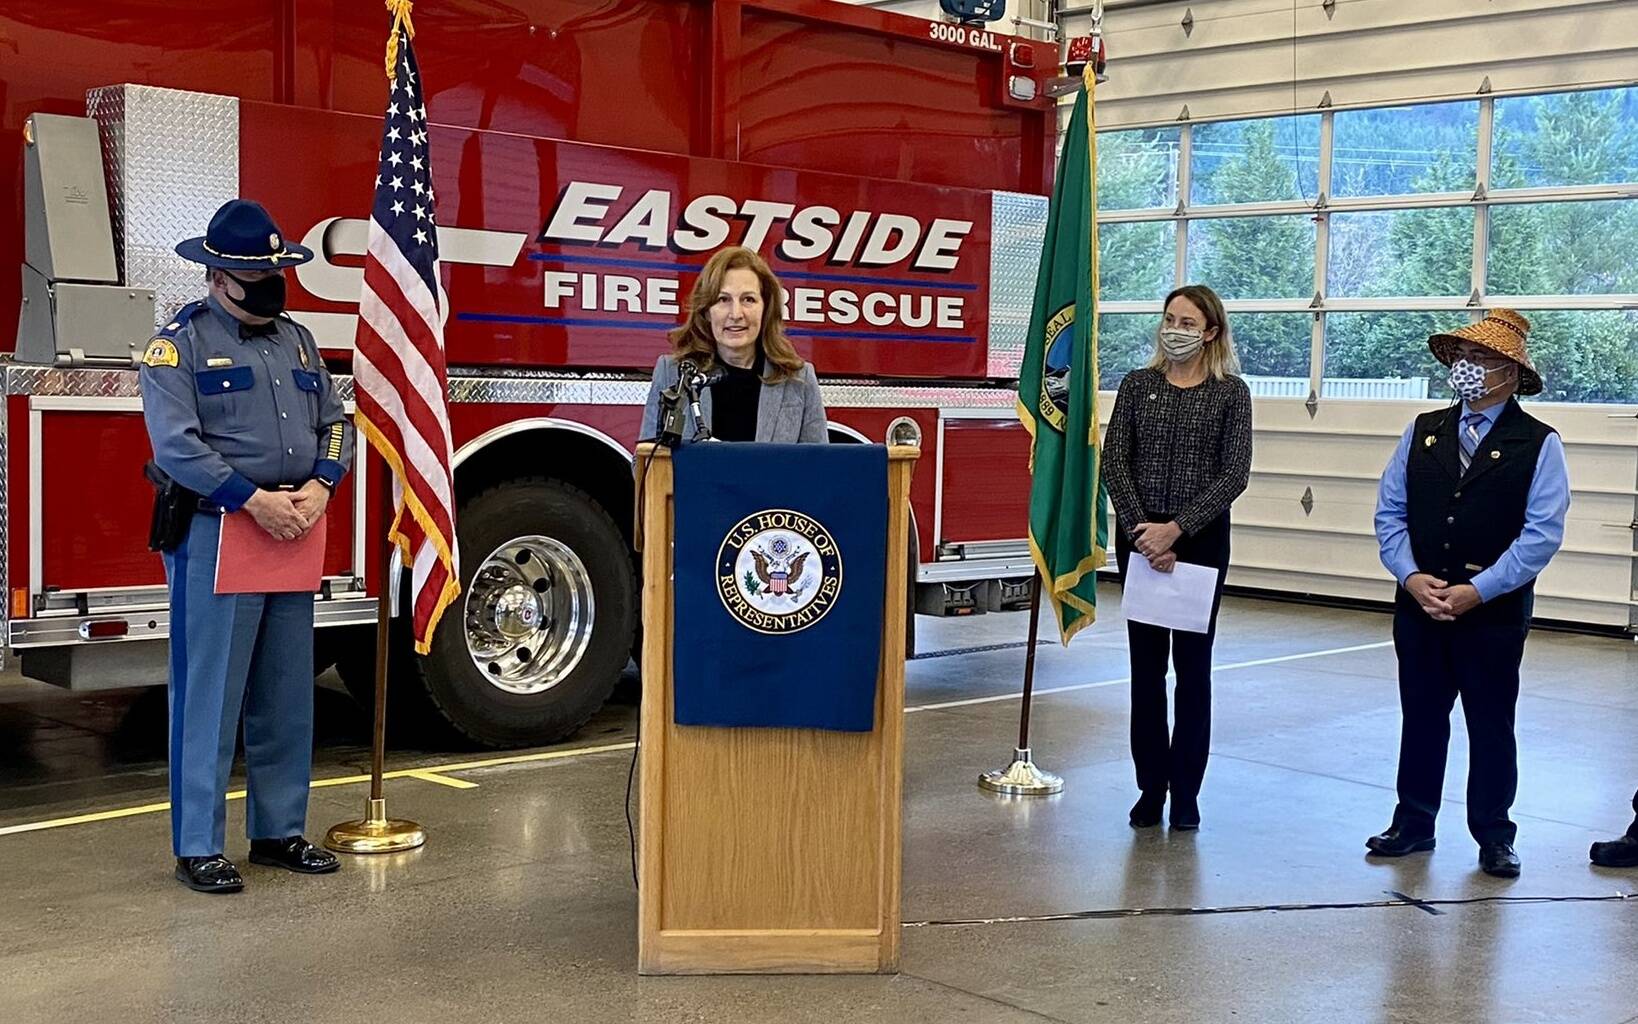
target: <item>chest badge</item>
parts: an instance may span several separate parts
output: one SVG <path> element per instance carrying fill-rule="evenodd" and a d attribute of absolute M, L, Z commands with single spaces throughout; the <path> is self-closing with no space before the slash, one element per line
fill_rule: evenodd
<path fill-rule="evenodd" d="M 309 357 L 305 346 L 298 341 L 297 345 L 299 358 L 303 369 L 308 371 L 310 368 Z"/>

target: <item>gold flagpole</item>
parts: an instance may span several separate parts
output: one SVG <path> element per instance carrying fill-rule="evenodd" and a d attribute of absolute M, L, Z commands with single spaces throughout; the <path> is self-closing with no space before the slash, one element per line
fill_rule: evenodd
<path fill-rule="evenodd" d="M 392 607 L 390 577 L 395 546 L 389 537 L 382 565 L 377 606 L 374 715 L 370 791 L 363 819 L 340 823 L 329 830 L 324 845 L 332 851 L 355 854 L 394 853 L 419 847 L 426 842 L 426 831 L 414 821 L 387 818 L 384 794 L 384 769 L 390 622 Z M 384 476 L 390 481 L 390 469 L 383 462 Z M 391 490 L 389 481 L 387 497 L 391 507 Z"/>
<path fill-rule="evenodd" d="M 374 712 L 370 790 L 363 819 L 338 824 L 328 831 L 324 845 L 335 852 L 358 854 L 393 853 L 420 847 L 427 840 L 424 828 L 413 821 L 387 818 L 384 794 L 384 767 L 391 600 L 392 557 L 396 548 L 389 529 L 379 586 L 377 609 Z M 410 0 L 386 0 L 386 8 L 394 19 L 387 44 L 384 70 L 390 83 L 396 79 L 400 29 L 413 38 L 414 30 L 410 16 L 413 4 Z M 396 511 L 391 484 L 393 469 L 383 458 L 382 463 L 387 524 L 395 522 Z M 355 435 L 363 442 L 369 436 L 363 411 L 355 411 Z M 367 458 L 368 447 L 362 442 L 358 458 Z M 357 529 L 367 529 L 367 523 L 358 523 Z"/>

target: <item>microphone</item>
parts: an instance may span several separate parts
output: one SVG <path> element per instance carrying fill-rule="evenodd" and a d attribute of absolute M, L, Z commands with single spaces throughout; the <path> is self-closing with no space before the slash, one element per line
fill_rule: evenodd
<path fill-rule="evenodd" d="M 679 361 L 677 379 L 673 386 L 664 390 L 661 396 L 661 420 L 660 443 L 673 447 L 681 442 L 685 421 L 685 412 L 692 412 L 697 429 L 694 440 L 711 440 L 701 404 L 701 393 L 725 379 L 728 373 L 724 367 L 717 366 L 708 371 L 704 370 L 692 358 Z"/>
<path fill-rule="evenodd" d="M 691 386 L 698 390 L 703 390 L 714 386 L 726 378 L 727 374 L 726 368 L 718 366 L 707 372 L 698 373 Z"/>
<path fill-rule="evenodd" d="M 683 366 L 679 381 L 689 400 L 689 408 L 692 413 L 696 427 L 695 441 L 710 440 L 711 436 L 701 404 L 701 392 L 719 382 L 726 376 L 726 371 L 718 366 L 707 372 L 691 361 L 686 361 Z"/>
<path fill-rule="evenodd" d="M 698 417 L 698 404 L 697 393 L 691 386 L 692 379 L 699 374 L 697 366 L 691 361 L 685 360 L 678 365 L 678 377 L 674 384 L 661 392 L 659 442 L 674 449 L 681 443 L 688 407 L 693 406 Z M 692 401 L 685 402 L 685 397 Z"/>

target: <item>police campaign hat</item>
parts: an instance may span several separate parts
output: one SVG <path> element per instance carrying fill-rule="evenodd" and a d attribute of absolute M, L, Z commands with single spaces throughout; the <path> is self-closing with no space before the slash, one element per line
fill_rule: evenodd
<path fill-rule="evenodd" d="M 190 261 L 221 269 L 254 270 L 280 269 L 306 263 L 313 258 L 313 251 L 301 245 L 287 243 L 279 229 L 264 207 L 252 200 L 234 199 L 226 203 L 213 215 L 205 235 L 185 240 L 174 246 L 177 254 Z"/>

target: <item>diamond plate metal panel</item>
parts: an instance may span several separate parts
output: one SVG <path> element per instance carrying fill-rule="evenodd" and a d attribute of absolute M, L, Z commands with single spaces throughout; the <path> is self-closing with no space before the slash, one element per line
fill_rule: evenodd
<path fill-rule="evenodd" d="M 230 97 L 136 85 L 120 85 L 89 91 L 88 110 L 102 128 L 105 159 L 116 162 L 109 174 L 117 252 L 125 283 L 156 291 L 156 324 L 168 321 L 181 306 L 203 295 L 202 268 L 174 254 L 173 246 L 184 238 L 201 234 L 219 205 L 238 195 L 239 125 L 238 100 Z"/>
<path fill-rule="evenodd" d="M 992 196 L 991 256 L 988 375 L 993 378 L 1014 378 L 1018 376 L 1026 341 L 1046 223 L 1048 203 L 1042 196 L 996 191 Z"/>
<path fill-rule="evenodd" d="M 577 380 L 558 377 L 486 377 L 451 378 L 449 382 L 450 401 L 457 403 L 490 404 L 642 405 L 646 400 L 649 385 L 646 381 Z"/>
<path fill-rule="evenodd" d="M 643 379 L 613 379 L 601 374 L 578 377 L 555 374 L 530 376 L 514 372 L 504 376 L 485 375 L 451 376 L 448 387 L 450 402 L 465 404 L 545 404 L 607 406 L 640 406 L 646 402 L 650 382 Z M 845 380 L 821 384 L 821 394 L 827 406 L 835 408 L 916 408 L 1012 410 L 1017 396 L 1006 388 L 884 385 L 867 381 Z M 7 365 L 4 370 L 7 395 L 120 399 L 140 398 L 139 379 L 136 370 L 84 369 Z M 334 382 L 341 402 L 352 402 L 355 383 L 350 375 L 335 375 Z M 0 499 L 4 498 L 4 479 L 0 474 Z M 0 455 L 3 455 L 4 435 L 0 433 Z M 0 521 L 0 541 L 5 525 Z"/>
<path fill-rule="evenodd" d="M 133 370 L 67 369 L 13 365 L 6 368 L 6 394 L 32 396 L 111 398 L 140 398 L 137 373 Z"/>
<path fill-rule="evenodd" d="M 1016 393 L 1009 389 L 941 387 L 887 386 L 863 382 L 821 384 L 821 394 L 827 409 L 850 408 L 925 408 L 951 409 L 992 408 L 1010 413 L 1016 403 Z"/>
<path fill-rule="evenodd" d="M 98 124 L 103 159 L 104 179 L 107 184 L 113 240 L 120 283 L 126 283 L 124 252 L 124 193 L 121 169 L 124 165 L 125 93 L 123 87 L 103 87 L 87 92 L 87 115 Z"/>

